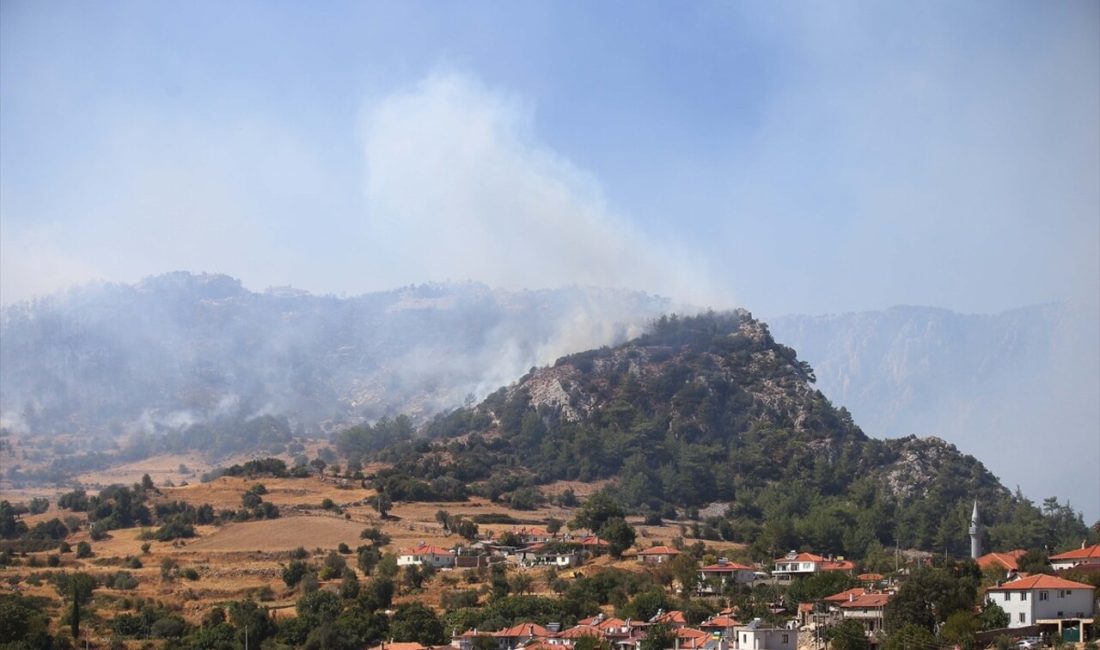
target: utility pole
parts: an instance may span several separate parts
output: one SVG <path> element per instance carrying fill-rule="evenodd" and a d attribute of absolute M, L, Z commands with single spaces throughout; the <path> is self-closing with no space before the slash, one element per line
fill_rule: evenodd
<path fill-rule="evenodd" d="M 248 650 L 249 645 L 248 638 L 248 626 L 246 625 L 244 629 L 245 635 L 245 650 Z"/>

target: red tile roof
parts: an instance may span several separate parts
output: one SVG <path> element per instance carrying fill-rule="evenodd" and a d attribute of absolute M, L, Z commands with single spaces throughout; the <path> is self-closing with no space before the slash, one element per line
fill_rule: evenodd
<path fill-rule="evenodd" d="M 438 547 L 426 544 L 421 544 L 413 548 L 402 549 L 401 555 L 454 555 L 451 550 Z"/>
<path fill-rule="evenodd" d="M 867 591 L 865 588 L 857 587 L 825 597 L 823 601 L 834 603 L 848 601 L 850 597 L 856 597 L 864 595 Z"/>
<path fill-rule="evenodd" d="M 812 553 L 805 552 L 796 554 L 794 557 L 786 557 L 777 558 L 774 562 L 798 561 L 803 562 L 824 562 L 826 558 Z"/>
<path fill-rule="evenodd" d="M 1092 585 L 1076 582 L 1053 576 L 1042 574 L 1038 574 L 1019 579 L 987 589 L 991 591 L 1029 590 L 1036 589 L 1083 589 L 1094 590 Z"/>
<path fill-rule="evenodd" d="M 1053 561 L 1062 560 L 1073 560 L 1100 559 L 1100 544 L 1073 550 L 1063 553 L 1051 556 L 1049 559 Z"/>
<path fill-rule="evenodd" d="M 555 636 L 562 639 L 574 639 L 587 636 L 600 637 L 605 636 L 603 632 L 597 628 L 588 625 L 578 624 L 579 625 L 566 629 Z"/>
<path fill-rule="evenodd" d="M 721 562 L 719 563 L 707 566 L 701 568 L 700 571 L 710 573 L 734 572 L 740 570 L 754 571 L 753 567 L 748 566 L 732 562 Z"/>
<path fill-rule="evenodd" d="M 868 593 L 853 598 L 852 600 L 840 603 L 840 608 L 861 608 L 884 607 L 889 601 L 892 594 L 878 593 Z"/>
<path fill-rule="evenodd" d="M 520 638 L 547 637 L 551 634 L 547 629 L 535 623 L 525 622 L 503 630 L 493 633 L 493 637 L 504 638 Z"/>
<path fill-rule="evenodd" d="M 727 615 L 718 615 L 711 618 L 701 624 L 700 627 L 705 629 L 712 628 L 716 628 L 720 629 L 734 627 L 742 625 L 737 620 Z"/>
<path fill-rule="evenodd" d="M 835 561 L 825 561 L 821 567 L 823 571 L 854 571 L 855 565 L 853 562 L 845 560 L 839 560 Z"/>
<path fill-rule="evenodd" d="M 863 582 L 877 582 L 883 580 L 884 576 L 882 574 L 874 573 L 865 573 L 858 576 L 857 575 L 857 579 Z"/>
<path fill-rule="evenodd" d="M 652 623 L 662 623 L 676 625 L 686 625 L 687 622 L 683 612 L 679 610 L 673 610 L 653 618 Z"/>
<path fill-rule="evenodd" d="M 680 554 L 680 551 L 672 547 L 666 546 L 656 546 L 638 552 L 638 555 L 676 555 Z"/>
<path fill-rule="evenodd" d="M 1027 552 L 1024 550 L 1019 549 L 1002 553 L 995 552 L 984 555 L 976 560 L 977 564 L 983 569 L 987 568 L 997 563 L 1006 570 L 1018 570 L 1018 559 Z"/>

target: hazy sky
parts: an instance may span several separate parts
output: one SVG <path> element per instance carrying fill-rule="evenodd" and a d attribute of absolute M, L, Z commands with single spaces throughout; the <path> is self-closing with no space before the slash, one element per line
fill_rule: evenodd
<path fill-rule="evenodd" d="M 515 288 L 577 283 L 634 287 L 719 306 L 742 305 L 762 314 L 873 309 L 908 302 L 978 312 L 1097 294 L 1100 265 L 1100 7 L 1096 2 L 841 3 L 705 2 L 84 3 L 4 0 L 0 25 L 0 297 L 5 303 L 94 278 L 128 281 L 173 269 L 227 272 L 254 289 L 287 284 L 316 292 L 353 293 L 422 281 L 472 279 Z"/>

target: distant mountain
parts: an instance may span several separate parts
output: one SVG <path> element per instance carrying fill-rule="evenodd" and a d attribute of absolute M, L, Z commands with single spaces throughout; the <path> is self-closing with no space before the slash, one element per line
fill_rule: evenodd
<path fill-rule="evenodd" d="M 246 418 L 267 414 L 288 416 L 292 425 L 308 432 L 327 430 L 400 412 L 422 417 L 480 397 L 528 370 L 569 352 L 619 342 L 640 332 L 646 322 L 675 307 L 670 301 L 643 293 L 591 288 L 509 292 L 474 284 L 432 284 L 339 299 L 284 288 L 253 293 L 229 276 L 175 272 L 147 279 L 135 285 L 99 284 L 4 308 L 0 316 L 0 409 L 5 427 L 41 433 L 79 432 L 105 435 L 176 430 L 217 418 Z"/>
<path fill-rule="evenodd" d="M 940 439 L 911 437 L 885 441 L 866 437 L 843 408 L 836 408 L 813 384 L 813 370 L 790 348 L 775 341 L 765 324 L 740 311 L 658 320 L 646 334 L 621 345 L 570 355 L 532 372 L 474 406 L 436 417 L 423 430 L 425 439 L 393 444 L 376 453 L 379 431 L 368 426 L 343 432 L 338 438 L 339 450 L 352 457 L 360 455 L 394 462 L 394 469 L 379 476 L 378 487 L 396 498 L 451 498 L 469 488 L 494 499 L 529 501 L 531 488 L 559 481 L 613 479 L 612 493 L 629 507 L 652 513 L 722 504 L 705 523 L 718 536 L 737 541 L 755 541 L 767 553 L 808 544 L 819 551 L 863 556 L 872 542 L 964 550 L 971 499 L 979 498 L 995 546 L 1047 543 L 1037 509 L 1012 495 L 981 463 Z M 1070 518 L 1071 529 L 1081 531 L 1084 525 Z"/>
<path fill-rule="evenodd" d="M 1089 518 L 1100 517 L 1100 336 L 1095 316 L 1060 303 L 1021 308 L 992 315 L 964 314 L 928 307 L 898 307 L 883 311 L 820 316 L 795 315 L 769 319 L 775 338 L 793 346 L 815 367 L 819 388 L 838 405 L 845 405 L 864 429 L 875 436 L 935 434 L 982 458 L 999 475 L 1037 497 L 1057 495 L 1084 509 Z"/>

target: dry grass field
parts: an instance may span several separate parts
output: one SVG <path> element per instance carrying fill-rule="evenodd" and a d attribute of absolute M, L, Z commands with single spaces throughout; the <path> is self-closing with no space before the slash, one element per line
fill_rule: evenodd
<path fill-rule="evenodd" d="M 148 473 L 160 490 L 157 501 L 185 501 L 196 506 L 208 503 L 218 510 L 240 508 L 242 495 L 258 482 L 265 486 L 264 501 L 278 505 L 283 515 L 277 519 L 239 522 L 197 527 L 195 538 L 172 542 L 146 541 L 140 529 L 113 530 L 107 539 L 92 541 L 86 523 L 68 538 L 69 544 L 90 541 L 94 557 L 76 560 L 73 553 L 62 555 L 60 568 L 45 568 L 46 558 L 57 551 L 31 554 L 41 567 L 32 569 L 44 578 L 56 570 L 79 570 L 105 577 L 126 569 L 140 581 L 135 590 L 118 590 L 103 586 L 97 592 L 105 604 L 136 596 L 167 603 L 195 624 L 212 606 L 265 593 L 265 605 L 278 607 L 280 616 L 288 615 L 301 592 L 287 587 L 280 576 L 294 549 L 306 548 L 314 565 L 342 543 L 353 549 L 363 543 L 359 534 L 366 526 L 379 526 L 392 540 L 385 550 L 395 553 L 422 542 L 449 548 L 465 540 L 444 530 L 435 518 L 439 509 L 471 520 L 480 515 L 508 515 L 519 524 L 479 524 L 480 531 L 499 533 L 526 525 L 543 526 L 550 517 L 568 523 L 576 510 L 549 505 L 534 511 L 515 510 L 477 496 L 461 503 L 396 503 L 385 521 L 365 501 L 375 493 L 358 484 L 314 476 L 306 478 L 222 477 L 202 484 L 198 476 L 212 467 L 198 456 L 164 456 L 75 477 L 90 490 L 113 483 L 134 484 Z M 396 603 L 414 600 L 439 608 L 443 592 L 454 589 L 488 589 L 486 584 L 465 571 L 440 571 L 421 591 L 397 593 Z M 40 495 L 51 500 L 49 512 L 23 518 L 30 525 L 56 517 L 71 518 L 75 513 L 57 510 L 56 498 L 68 489 L 4 489 L 0 497 L 18 503 Z M 678 522 L 652 527 L 633 517 L 639 548 L 668 543 L 685 532 Z M 30 570 L 22 566 L 0 569 L 0 588 L 6 588 L 19 575 L 18 587 L 22 592 L 57 598 L 47 579 L 36 585 L 24 581 Z M 647 570 L 630 554 L 619 562 L 603 556 L 577 570 L 582 574 L 612 566 L 636 571 Z M 543 489 L 549 495 L 571 489 L 581 500 L 604 485 L 560 481 Z M 545 568 L 511 568 L 532 576 L 531 593 L 549 594 Z M 195 570 L 199 579 L 162 579 L 161 564 L 167 560 L 177 565 L 179 570 Z M 735 543 L 707 542 L 714 549 L 734 556 L 743 548 Z M 99 614 L 108 619 L 118 610 L 108 604 L 99 607 Z M 337 507 L 325 510 L 321 503 L 329 498 Z M 133 557 L 141 562 L 140 568 L 129 567 Z M 355 567 L 355 555 L 346 555 L 349 565 Z M 223 466 L 248 459 L 219 462 Z M 180 473 L 181 463 L 192 471 Z"/>

